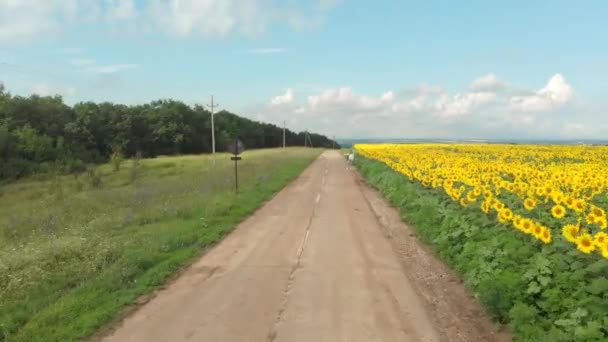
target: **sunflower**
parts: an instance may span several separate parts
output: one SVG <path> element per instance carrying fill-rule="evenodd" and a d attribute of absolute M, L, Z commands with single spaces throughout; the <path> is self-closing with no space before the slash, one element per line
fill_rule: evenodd
<path fill-rule="evenodd" d="M 529 210 L 529 211 L 533 210 L 536 205 L 536 201 L 530 198 L 526 198 L 524 202 L 524 205 L 525 209 Z"/>
<path fill-rule="evenodd" d="M 489 212 L 490 208 L 490 204 L 486 201 L 484 201 L 483 203 L 482 201 L 481 207 L 482 211 L 487 214 Z"/>
<path fill-rule="evenodd" d="M 595 223 L 599 225 L 601 229 L 605 229 L 608 227 L 608 223 L 606 217 L 604 216 L 600 216 L 602 217 L 596 217 L 595 222 Z"/>
<path fill-rule="evenodd" d="M 487 200 L 492 198 L 493 196 L 492 192 L 487 190 L 483 192 L 483 197 Z"/>
<path fill-rule="evenodd" d="M 584 233 L 580 235 L 576 238 L 577 249 L 586 254 L 588 254 L 594 251 L 595 250 L 595 246 L 592 238 L 588 233 Z"/>
<path fill-rule="evenodd" d="M 526 233 L 530 233 L 532 232 L 533 224 L 531 220 L 526 218 L 523 218 L 521 221 L 521 230 Z"/>
<path fill-rule="evenodd" d="M 540 240 L 544 243 L 547 244 L 551 243 L 552 239 L 551 232 L 548 228 L 544 227 L 542 227 L 542 231 L 540 236 Z"/>
<path fill-rule="evenodd" d="M 583 212 L 585 208 L 586 204 L 585 201 L 578 199 L 576 200 L 575 200 L 573 205 L 573 209 L 578 212 Z"/>
<path fill-rule="evenodd" d="M 592 224 L 596 222 L 596 218 L 593 213 L 588 214 L 585 218 L 585 219 L 587 223 L 588 224 Z"/>
<path fill-rule="evenodd" d="M 564 201 L 567 207 L 571 209 L 575 208 L 574 207 L 574 199 L 572 197 L 568 196 L 569 197 L 566 197 L 565 201 Z"/>
<path fill-rule="evenodd" d="M 464 207 L 465 207 L 469 204 L 467 200 L 468 199 L 462 198 L 460 200 L 460 205 Z"/>
<path fill-rule="evenodd" d="M 566 209 L 561 205 L 557 204 L 558 205 L 553 206 L 551 210 L 553 217 L 558 218 L 562 218 L 564 217 L 566 213 Z"/>
<path fill-rule="evenodd" d="M 568 224 L 563 227 L 562 232 L 563 235 L 569 242 L 576 243 L 577 238 L 579 231 L 580 233 L 580 228 L 578 225 L 572 224 Z"/>
<path fill-rule="evenodd" d="M 605 242 L 601 247 L 600 249 L 603 257 L 608 259 L 608 242 Z"/>
<path fill-rule="evenodd" d="M 500 216 L 502 216 L 506 221 L 510 221 L 513 217 L 513 213 L 510 209 L 505 207 L 500 212 Z"/>
<path fill-rule="evenodd" d="M 599 248 L 604 244 L 608 242 L 608 234 L 607 234 L 603 232 L 599 232 L 595 234 L 593 241 L 597 248 L 598 247 Z"/>
<path fill-rule="evenodd" d="M 476 200 L 476 196 L 474 192 L 475 191 L 469 191 L 467 194 L 466 198 L 468 202 L 475 202 Z"/>
<path fill-rule="evenodd" d="M 533 224 L 532 230 L 532 234 L 538 239 L 540 239 L 542 235 L 542 233 L 543 227 L 539 224 Z"/>
<path fill-rule="evenodd" d="M 554 203 L 556 204 L 560 204 L 562 203 L 564 199 L 564 195 L 560 192 L 554 192 L 551 197 Z"/>
<path fill-rule="evenodd" d="M 599 207 L 593 206 L 592 210 L 592 214 L 597 217 L 603 216 L 605 215 L 605 211 Z"/>
<path fill-rule="evenodd" d="M 515 228 L 520 229 L 521 229 L 521 223 L 523 218 L 522 217 L 518 215 L 514 215 L 513 219 L 512 221 Z"/>
<path fill-rule="evenodd" d="M 500 202 L 497 200 L 496 199 L 494 206 L 494 208 L 495 210 L 500 212 L 504 207 L 504 204 Z"/>

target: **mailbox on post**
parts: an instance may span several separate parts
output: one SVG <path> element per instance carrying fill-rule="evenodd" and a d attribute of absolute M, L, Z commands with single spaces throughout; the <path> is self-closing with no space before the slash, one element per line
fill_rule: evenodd
<path fill-rule="evenodd" d="M 228 146 L 228 151 L 234 155 L 230 157 L 235 163 L 235 192 L 239 193 L 238 192 L 238 161 L 242 159 L 243 158 L 239 155 L 244 151 L 244 147 L 242 142 L 237 138 Z"/>

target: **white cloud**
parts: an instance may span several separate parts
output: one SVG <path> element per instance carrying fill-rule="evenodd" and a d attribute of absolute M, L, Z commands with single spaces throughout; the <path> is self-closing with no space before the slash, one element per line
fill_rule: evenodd
<path fill-rule="evenodd" d="M 535 91 L 529 90 L 522 97 L 520 89 L 513 88 L 507 82 L 500 80 L 492 73 L 473 80 L 462 92 L 451 92 L 437 85 L 423 85 L 400 92 L 387 91 L 378 95 L 359 94 L 351 87 L 342 87 L 318 91 L 298 102 L 291 89 L 283 95 L 272 98 L 263 116 L 266 121 L 279 122 L 289 118 L 296 129 L 308 129 L 339 136 L 382 137 L 443 137 L 494 138 L 520 136 L 527 134 L 531 136 L 562 134 L 568 132 L 582 132 L 582 126 L 572 124 L 564 128 L 555 126 L 555 122 L 565 122 L 568 114 L 559 109 L 572 103 L 574 91 L 562 75 L 553 76 L 542 89 Z M 542 102 L 541 111 L 533 111 L 528 105 L 533 99 Z M 282 111 L 272 111 L 273 106 L 289 103 Z"/>
<path fill-rule="evenodd" d="M 282 53 L 286 52 L 286 49 L 282 48 L 255 48 L 257 49 L 252 49 L 248 50 L 248 53 L 253 54 L 263 54 L 261 55 L 268 54 L 273 54 Z"/>
<path fill-rule="evenodd" d="M 80 67 L 84 67 L 91 66 L 96 64 L 96 61 L 93 59 L 80 58 L 77 58 L 69 60 L 69 63 L 75 66 Z"/>
<path fill-rule="evenodd" d="M 291 89 L 287 89 L 285 94 L 274 97 L 270 100 L 270 106 L 273 107 L 279 107 L 290 106 L 294 104 L 295 100 L 295 95 L 293 90 Z"/>
<path fill-rule="evenodd" d="M 556 109 L 571 101 L 574 96 L 574 91 L 572 87 L 561 74 L 555 74 L 548 82 L 546 86 L 532 94 L 523 96 L 514 96 L 511 100 L 511 106 L 512 110 L 526 112 L 544 112 Z"/>
<path fill-rule="evenodd" d="M 492 92 L 470 92 L 472 93 L 457 94 L 451 97 L 449 95 L 445 94 L 441 96 L 434 106 L 436 116 L 443 119 L 453 119 L 471 114 L 476 109 L 483 105 L 491 102 L 496 99 L 496 94 Z"/>
<path fill-rule="evenodd" d="M 343 88 L 324 90 L 321 94 L 308 97 L 308 111 L 315 113 L 324 113 L 340 111 L 362 112 L 371 111 L 378 111 L 394 102 L 395 96 L 392 91 L 388 91 L 378 96 L 357 95 L 350 87 L 341 87 Z"/>
<path fill-rule="evenodd" d="M 470 84 L 469 89 L 475 92 L 496 92 L 502 90 L 507 87 L 507 84 L 499 79 L 493 72 L 489 74 L 485 75 L 476 79 Z"/>
<path fill-rule="evenodd" d="M 52 96 L 56 95 L 65 96 L 70 96 L 76 94 L 76 88 L 69 86 L 61 86 L 53 85 L 43 82 L 33 85 L 30 90 L 32 94 L 43 96 Z"/>
<path fill-rule="evenodd" d="M 141 2 L 133 0 L 108 0 L 101 2 L 94 0 L 0 0 L 0 44 L 26 43 L 34 39 L 69 31 L 77 26 L 100 22 L 110 24 L 110 31 L 116 30 L 115 23 L 124 23 L 130 32 L 148 33 L 153 34 L 161 32 L 180 37 L 184 36 L 199 35 L 217 37 L 233 33 L 252 35 L 263 33 L 270 24 L 285 23 L 296 29 L 317 27 L 323 20 L 327 12 L 337 6 L 342 1 L 330 0 L 318 0 L 307 5 L 275 0 L 152 0 Z"/>
<path fill-rule="evenodd" d="M 111 74 L 119 72 L 120 71 L 136 68 L 139 66 L 136 64 L 115 64 L 111 65 L 107 65 L 95 66 L 87 69 L 89 70 L 97 73 L 106 74 Z"/>
<path fill-rule="evenodd" d="M 137 10 L 136 5 L 134 0 L 107 0 L 108 4 L 107 13 L 107 18 L 111 20 L 126 20 L 134 18 L 137 14 Z"/>
<path fill-rule="evenodd" d="M 116 64 L 102 65 L 98 64 L 96 60 L 91 58 L 75 58 L 68 60 L 68 63 L 84 71 L 96 73 L 101 74 L 113 74 L 123 70 L 133 69 L 139 67 L 139 64 L 128 63 Z"/>
<path fill-rule="evenodd" d="M 93 0 L 47 0 L 43 1 L 27 0 L 0 0 L 0 44 L 23 44 L 40 37 L 56 34 L 64 31 L 68 26 L 79 23 L 84 23 L 88 20 L 91 13 L 95 13 L 95 8 L 99 5 Z"/>

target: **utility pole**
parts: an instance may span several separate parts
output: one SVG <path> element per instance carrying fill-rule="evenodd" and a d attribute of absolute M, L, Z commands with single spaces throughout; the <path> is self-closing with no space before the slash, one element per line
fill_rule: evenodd
<path fill-rule="evenodd" d="M 284 120 L 283 135 L 283 148 L 287 147 L 286 146 L 286 140 L 285 135 L 286 127 L 286 123 Z"/>
<path fill-rule="evenodd" d="M 214 119 L 214 109 L 220 105 L 216 103 L 214 103 L 214 98 L 212 94 L 211 97 L 211 104 L 209 105 L 210 104 L 206 105 L 210 108 L 211 116 L 211 126 L 212 146 L 212 154 L 215 165 L 215 140 Z"/>

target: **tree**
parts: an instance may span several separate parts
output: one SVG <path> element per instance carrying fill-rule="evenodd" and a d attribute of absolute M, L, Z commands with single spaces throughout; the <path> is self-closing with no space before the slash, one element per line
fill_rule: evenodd
<path fill-rule="evenodd" d="M 64 163 L 66 170 L 77 170 L 85 163 L 109 161 L 112 157 L 119 161 L 117 150 L 121 156 L 132 157 L 139 154 L 149 157 L 161 154 L 202 153 L 211 152 L 210 112 L 200 105 L 192 107 L 182 102 L 173 100 L 159 100 L 141 105 L 128 106 L 109 102 L 98 103 L 82 102 L 71 107 L 65 104 L 60 96 L 13 96 L 0 84 L 0 179 L 20 177 L 39 170 L 46 163 Z M 235 137 L 241 139 L 247 148 L 277 147 L 282 145 L 283 129 L 275 125 L 257 122 L 226 111 L 221 111 L 215 115 L 215 133 L 217 150 L 222 152 Z M 286 141 L 288 145 L 303 145 L 305 135 L 286 130 Z M 331 147 L 332 141 L 321 135 L 311 134 L 311 139 L 316 147 Z"/>

